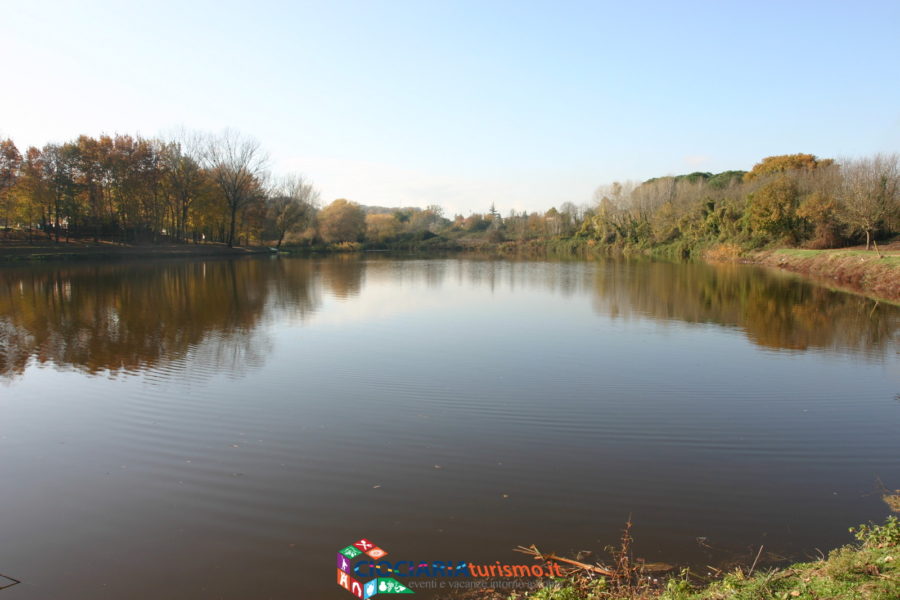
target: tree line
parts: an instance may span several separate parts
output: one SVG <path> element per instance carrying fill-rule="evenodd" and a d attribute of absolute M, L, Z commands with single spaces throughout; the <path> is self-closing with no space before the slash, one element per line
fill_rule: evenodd
<path fill-rule="evenodd" d="M 0 141 L 0 219 L 6 231 L 17 230 L 54 239 L 87 238 L 126 243 L 144 241 L 215 242 L 227 244 L 284 244 L 351 248 L 411 245 L 449 247 L 530 242 L 627 249 L 656 249 L 682 257 L 719 243 L 750 249 L 773 243 L 819 248 L 865 243 L 867 247 L 897 232 L 900 221 L 900 156 L 892 154 L 836 161 L 807 153 L 765 157 L 749 171 L 702 172 L 653 178 L 643 182 L 617 182 L 597 188 L 591 203 L 578 206 L 568 202 L 543 212 L 511 211 L 505 217 L 492 203 L 488 212 L 446 217 L 441 206 L 395 208 L 363 206 L 341 198 L 320 209 L 318 190 L 299 174 L 276 178 L 269 173 L 267 155 L 255 140 L 227 130 L 220 135 L 180 134 L 169 139 L 122 135 L 78 138 L 74 141 L 29 148 L 22 154 L 11 140 Z"/>
<path fill-rule="evenodd" d="M 895 234 L 900 226 L 900 155 L 881 155 L 837 161 L 806 153 L 765 157 L 749 171 L 731 170 L 718 173 L 702 172 L 653 178 L 643 182 L 616 182 L 596 188 L 592 202 L 579 206 L 569 202 L 543 212 L 511 211 L 504 217 L 493 203 L 487 212 L 446 217 L 439 205 L 421 209 L 387 209 L 361 206 L 340 199 L 319 213 L 321 238 L 331 242 L 360 242 L 376 248 L 408 243 L 426 247 L 516 246 L 534 243 L 538 248 L 553 245 L 572 249 L 584 247 L 650 251 L 685 257 L 716 246 L 752 249 L 774 244 L 826 249 L 862 243 L 868 248 Z"/>
<path fill-rule="evenodd" d="M 220 135 L 183 134 L 167 139 L 123 135 L 81 136 L 70 142 L 28 148 L 22 153 L 10 139 L 0 141 L 0 220 L 6 233 L 14 229 L 55 239 L 87 238 L 124 243 L 147 241 L 219 242 L 231 245 L 274 240 L 279 246 L 288 232 L 310 222 L 319 196 L 313 185 L 297 174 L 274 180 L 267 171 L 267 156 L 256 141 L 228 130 Z"/>
<path fill-rule="evenodd" d="M 900 222 L 900 156 L 893 154 L 843 160 L 821 159 L 808 153 L 766 157 L 747 172 L 700 173 L 652 179 L 640 184 L 617 183 L 597 189 L 595 207 L 582 223 L 578 234 L 611 245 L 671 246 L 688 255 L 694 248 L 717 243 L 731 243 L 747 248 L 757 248 L 773 243 L 819 248 L 837 247 L 864 242 L 867 248 L 879 238 L 894 235 Z"/>
<path fill-rule="evenodd" d="M 718 173 L 702 172 L 653 178 L 642 182 L 616 182 L 596 188 L 591 203 L 579 206 L 567 202 L 542 213 L 512 211 L 505 218 L 492 206 L 488 213 L 456 217 L 443 232 L 499 243 L 555 242 L 569 248 L 588 247 L 647 250 L 683 257 L 723 244 L 747 250 L 774 244 L 815 248 L 830 248 L 865 243 L 867 248 L 895 235 L 900 227 L 900 155 L 890 153 L 840 161 L 819 158 L 810 153 L 765 157 L 749 171 L 731 170 Z"/>

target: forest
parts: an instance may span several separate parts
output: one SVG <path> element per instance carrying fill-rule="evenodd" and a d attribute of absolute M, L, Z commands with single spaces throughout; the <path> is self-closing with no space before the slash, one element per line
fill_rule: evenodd
<path fill-rule="evenodd" d="M 390 248 L 457 249 L 489 246 L 579 248 L 650 252 L 684 258 L 721 246 L 739 251 L 772 246 L 832 248 L 864 243 L 868 248 L 896 234 L 900 217 L 900 156 L 893 154 L 838 160 L 803 153 L 765 157 L 748 171 L 701 172 L 657 177 L 641 182 L 622 181 L 598 187 L 589 203 L 567 202 L 544 212 L 510 211 L 504 216 L 496 204 L 502 199 L 486 199 L 487 212 L 448 216 L 440 206 L 390 208 L 363 205 L 341 198 L 321 207 L 319 191 L 301 174 L 272 177 L 265 152 L 256 140 L 231 131 L 215 135 L 183 132 L 168 139 L 123 135 L 81 136 L 72 141 L 19 150 L 11 139 L 0 140 L 0 217 L 5 238 L 62 242 L 75 239 L 111 243 L 206 243 L 343 250 Z"/>

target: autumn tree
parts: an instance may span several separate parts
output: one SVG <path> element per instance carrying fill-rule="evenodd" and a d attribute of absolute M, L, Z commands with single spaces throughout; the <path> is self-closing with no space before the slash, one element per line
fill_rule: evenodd
<path fill-rule="evenodd" d="M 370 214 L 365 216 L 366 230 L 366 238 L 377 243 L 383 243 L 395 237 L 399 232 L 401 224 L 392 214 L 385 214 Z"/>
<path fill-rule="evenodd" d="M 337 199 L 322 210 L 318 215 L 319 231 L 323 240 L 330 243 L 353 241 L 358 241 L 362 236 L 366 226 L 365 213 L 358 204 L 344 199 Z"/>
<path fill-rule="evenodd" d="M 835 246 L 839 238 L 837 218 L 838 205 L 834 198 L 821 192 L 813 192 L 803 198 L 799 205 L 796 213 L 798 217 L 809 223 L 813 229 L 813 236 L 809 246 L 820 248 L 826 248 Z"/>
<path fill-rule="evenodd" d="M 0 208 L 2 208 L 5 229 L 10 227 L 9 219 L 14 210 L 14 197 L 11 190 L 17 179 L 22 161 L 22 157 L 16 146 L 11 139 L 7 139 L 0 141 Z"/>
<path fill-rule="evenodd" d="M 98 140 L 88 136 L 82 135 L 74 142 L 75 175 L 82 193 L 80 200 L 84 208 L 83 212 L 93 231 L 95 243 L 99 241 L 102 226 L 104 202 L 103 167 L 103 150 Z"/>
<path fill-rule="evenodd" d="M 764 232 L 774 237 L 789 236 L 796 238 L 796 213 L 799 200 L 799 191 L 796 182 L 787 176 L 781 176 L 762 187 L 753 195 L 750 205 L 750 220 L 751 226 L 754 230 Z"/>
<path fill-rule="evenodd" d="M 29 146 L 23 161 L 17 185 L 19 215 L 28 226 L 30 241 L 32 237 L 31 228 L 35 222 L 39 222 L 41 228 L 49 235 L 48 223 L 52 212 L 52 196 L 43 177 L 43 158 L 39 149 Z"/>
<path fill-rule="evenodd" d="M 77 209 L 74 205 L 74 199 L 77 193 L 77 184 L 74 178 L 74 171 L 73 148 L 72 144 L 46 144 L 41 151 L 42 157 L 43 177 L 47 184 L 52 198 L 52 220 L 56 243 L 60 241 L 60 232 L 65 224 L 67 240 L 69 235 L 68 223 L 70 218 L 74 222 L 77 216 Z"/>
<path fill-rule="evenodd" d="M 798 153 L 799 154 L 779 155 L 767 157 L 755 165 L 751 171 L 743 175 L 744 181 L 751 181 L 762 176 L 783 173 L 787 171 L 808 169 L 806 170 L 811 170 L 821 166 L 827 166 L 833 164 L 833 160 L 829 159 L 818 159 L 815 155 Z"/>
<path fill-rule="evenodd" d="M 186 240 L 187 234 L 189 212 L 200 194 L 206 179 L 201 163 L 201 144 L 199 136 L 195 134 L 181 133 L 177 138 L 165 145 L 162 158 L 168 191 L 172 198 L 175 227 L 175 235 L 178 239 Z"/>

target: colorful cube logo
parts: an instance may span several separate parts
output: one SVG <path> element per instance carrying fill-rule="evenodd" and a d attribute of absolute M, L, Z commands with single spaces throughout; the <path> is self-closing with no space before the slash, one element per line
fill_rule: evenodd
<path fill-rule="evenodd" d="M 365 582 L 360 582 L 353 577 L 352 561 L 363 554 L 374 560 L 382 559 L 388 553 L 367 539 L 362 539 L 338 551 L 337 556 L 337 583 L 358 598 L 365 600 L 377 594 L 413 594 L 413 591 L 395 579 L 384 577 L 377 577 Z"/>

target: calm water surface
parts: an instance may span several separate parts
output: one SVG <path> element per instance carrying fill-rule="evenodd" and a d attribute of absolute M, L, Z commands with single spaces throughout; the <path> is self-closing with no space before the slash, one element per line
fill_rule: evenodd
<path fill-rule="evenodd" d="M 394 559 L 527 562 L 511 548 L 530 543 L 562 553 L 603 549 L 632 515 L 638 555 L 649 560 L 706 564 L 766 549 L 795 558 L 848 541 L 847 526 L 888 514 L 878 494 L 878 481 L 900 489 L 899 309 L 748 267 L 619 262 L 509 262 L 338 257 L 334 258 L 39 266 L 0 269 L 0 572 L 24 582 L 0 592 L 1 600 L 350 598 L 334 581 L 336 550 L 364 536 L 386 548 Z"/>

